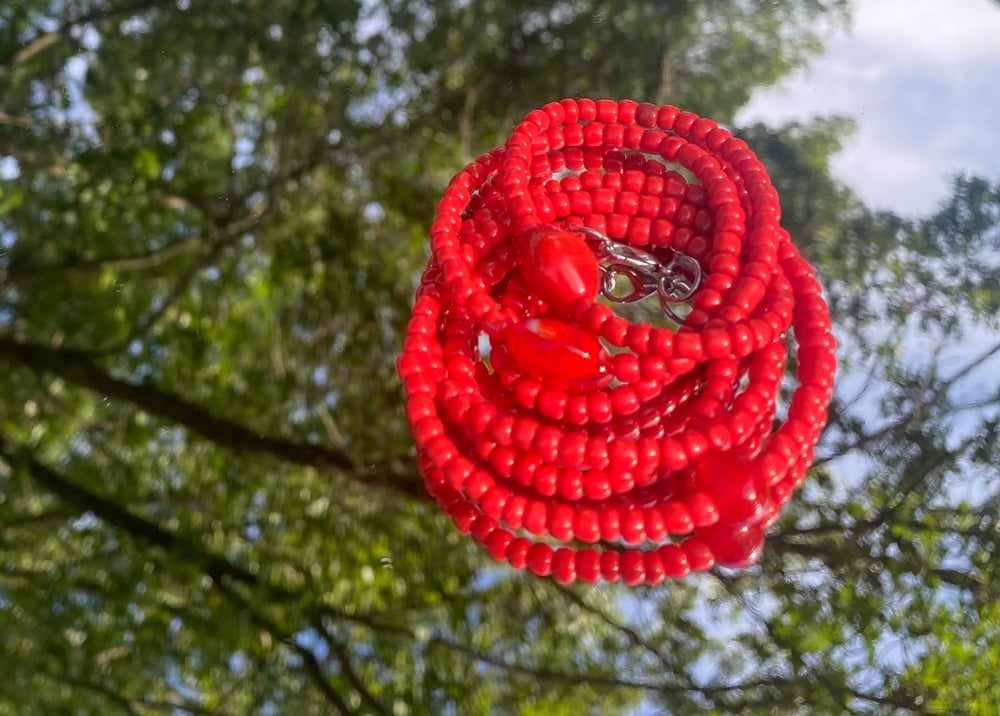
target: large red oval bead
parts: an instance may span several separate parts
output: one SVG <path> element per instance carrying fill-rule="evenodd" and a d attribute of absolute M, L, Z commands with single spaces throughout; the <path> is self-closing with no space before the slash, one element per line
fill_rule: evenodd
<path fill-rule="evenodd" d="M 565 322 L 546 318 L 532 318 L 511 326 L 506 332 L 504 338 L 509 355 L 522 371 L 548 385 L 566 390 L 583 390 L 606 386 L 611 380 L 608 353 L 596 337 Z"/>
<path fill-rule="evenodd" d="M 564 309 L 581 298 L 595 299 L 600 285 L 598 261 L 580 234 L 552 227 L 542 227 L 533 231 L 525 240 L 522 265 L 522 276 L 529 290 L 556 310 Z"/>
<path fill-rule="evenodd" d="M 760 526 L 754 525 L 733 526 L 733 525 L 718 524 L 711 527 L 701 530 L 699 534 L 714 553 L 716 559 L 716 563 L 722 566 L 739 569 L 748 567 L 757 562 L 762 553 L 764 541 L 764 533 Z"/>

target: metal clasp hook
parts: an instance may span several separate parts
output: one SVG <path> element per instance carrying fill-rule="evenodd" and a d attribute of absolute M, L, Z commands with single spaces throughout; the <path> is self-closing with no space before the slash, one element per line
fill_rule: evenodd
<path fill-rule="evenodd" d="M 605 235 L 589 227 L 575 227 L 590 238 L 593 251 L 600 262 L 602 295 L 609 300 L 618 303 L 634 302 L 656 293 L 664 313 L 678 324 L 684 320 L 673 311 L 671 304 L 688 302 L 700 284 L 703 275 L 700 264 L 692 257 L 674 250 L 670 259 L 665 263 L 651 253 L 628 245 L 615 242 Z M 620 276 L 628 281 L 632 291 L 623 295 L 616 290 Z"/>

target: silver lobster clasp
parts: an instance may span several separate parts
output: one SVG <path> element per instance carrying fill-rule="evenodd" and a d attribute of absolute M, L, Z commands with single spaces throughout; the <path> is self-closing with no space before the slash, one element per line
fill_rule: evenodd
<path fill-rule="evenodd" d="M 678 324 L 684 320 L 671 308 L 672 304 L 685 303 L 693 296 L 703 278 L 700 264 L 692 257 L 674 250 L 668 262 L 664 262 L 652 253 L 614 241 L 602 233 L 588 227 L 574 227 L 587 236 L 594 252 L 600 263 L 602 295 L 609 300 L 618 303 L 634 302 L 656 293 L 664 313 Z M 620 286 L 623 278 L 631 290 L 623 293 Z"/>

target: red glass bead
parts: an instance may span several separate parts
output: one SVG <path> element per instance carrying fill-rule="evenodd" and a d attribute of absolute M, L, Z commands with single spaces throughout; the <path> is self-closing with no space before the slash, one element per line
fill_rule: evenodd
<path fill-rule="evenodd" d="M 675 544 L 668 544 L 659 548 L 657 552 L 666 577 L 675 579 L 687 576 L 691 571 L 685 551 L 679 546 Z"/>
<path fill-rule="evenodd" d="M 619 510 L 606 506 L 600 511 L 599 515 L 601 538 L 606 541 L 617 541 L 621 536 L 621 516 Z"/>
<path fill-rule="evenodd" d="M 671 500 L 660 505 L 660 510 L 665 528 L 672 534 L 686 534 L 691 532 L 694 528 L 694 521 L 690 512 L 687 507 L 675 500 Z"/>
<path fill-rule="evenodd" d="M 568 397 L 565 391 L 549 388 L 545 388 L 538 394 L 536 408 L 538 413 L 546 418 L 555 421 L 560 421 L 564 418 L 567 405 Z"/>
<path fill-rule="evenodd" d="M 600 284 L 598 263 L 593 253 L 587 245 L 581 234 L 551 227 L 542 227 L 531 233 L 526 239 L 525 254 L 522 264 L 522 273 L 525 283 L 531 292 L 554 308 L 561 310 L 566 308 L 581 298 L 592 299 L 597 295 Z"/>
<path fill-rule="evenodd" d="M 504 341 L 511 357 L 521 370 L 546 384 L 566 390 L 583 390 L 601 388 L 610 381 L 609 358 L 607 352 L 596 337 L 562 321 L 544 318 L 533 318 L 513 325 L 505 332 Z"/>
<path fill-rule="evenodd" d="M 620 572 L 622 580 L 627 586 L 634 586 L 645 581 L 645 566 L 642 552 L 635 550 L 626 550 L 621 554 L 620 561 Z"/>
<path fill-rule="evenodd" d="M 523 524 L 524 514 L 527 504 L 527 500 L 524 496 L 515 494 L 506 503 L 503 510 L 502 517 L 503 522 L 509 527 L 516 530 L 521 528 Z"/>
<path fill-rule="evenodd" d="M 552 570 L 552 564 L 554 556 L 554 551 L 550 546 L 544 543 L 533 543 L 530 548 L 527 555 L 527 568 L 539 576 L 548 576 Z"/>
<path fill-rule="evenodd" d="M 688 537 L 681 545 L 691 571 L 703 571 L 709 569 L 715 565 L 715 557 L 712 551 L 705 541 L 698 537 Z"/>
<path fill-rule="evenodd" d="M 549 533 L 556 539 L 562 542 L 565 542 L 573 538 L 573 509 L 568 505 L 556 502 L 548 504 L 547 524 Z"/>
<path fill-rule="evenodd" d="M 555 495 L 558 487 L 558 469 L 550 463 L 540 464 L 534 472 L 531 482 L 532 487 L 540 496 L 549 497 Z"/>
<path fill-rule="evenodd" d="M 576 562 L 576 553 L 570 548 L 563 547 L 556 550 L 552 561 L 551 574 L 557 581 L 563 584 L 569 584 L 575 581 L 577 577 Z"/>
<path fill-rule="evenodd" d="M 453 504 L 450 511 L 453 520 L 457 528 L 463 533 L 467 533 L 471 530 L 472 524 L 476 516 L 476 512 L 474 507 L 466 501 L 460 499 Z"/>
<path fill-rule="evenodd" d="M 643 509 L 643 514 L 646 536 L 651 542 L 661 542 L 667 538 L 669 533 L 667 527 L 660 510 L 654 507 L 647 507 Z"/>
<path fill-rule="evenodd" d="M 608 550 L 600 553 L 601 575 L 606 581 L 613 582 L 618 581 L 620 574 L 620 558 L 617 552 Z"/>
<path fill-rule="evenodd" d="M 646 537 L 645 522 L 643 512 L 639 509 L 633 508 L 625 511 L 621 516 L 620 523 L 622 539 L 628 544 L 638 544 L 644 541 Z"/>
<path fill-rule="evenodd" d="M 493 558 L 499 561 L 503 560 L 511 542 L 514 538 L 512 534 L 505 530 L 500 529 L 491 533 L 486 543 L 487 550 Z"/>
<path fill-rule="evenodd" d="M 763 531 L 758 525 L 746 525 L 738 527 L 720 524 L 713 527 L 702 530 L 699 534 L 715 555 L 716 562 L 720 565 L 733 568 L 743 568 L 754 564 L 759 558 L 762 552 L 764 537 Z"/>
<path fill-rule="evenodd" d="M 497 485 L 493 485 L 487 492 L 481 500 L 480 503 L 484 513 L 496 521 L 501 521 L 504 506 L 511 495 L 509 491 Z"/>
<path fill-rule="evenodd" d="M 654 550 L 643 553 L 645 580 L 649 585 L 657 585 L 664 581 L 667 575 L 658 552 Z"/>
<path fill-rule="evenodd" d="M 714 524 L 718 521 L 719 517 L 717 508 L 714 499 L 707 492 L 696 491 L 687 496 L 687 502 L 689 506 L 691 517 L 695 526 L 700 528 Z"/>
<path fill-rule="evenodd" d="M 484 515 L 479 515 L 474 521 L 470 533 L 474 540 L 483 545 L 493 533 L 498 530 L 498 526 L 495 521 Z"/>
<path fill-rule="evenodd" d="M 591 500 L 597 501 L 606 500 L 612 493 L 611 482 L 607 473 L 602 470 L 590 470 L 584 476 L 584 492 L 586 497 Z"/>
<path fill-rule="evenodd" d="M 523 526 L 530 533 L 537 536 L 543 536 L 547 534 L 547 507 L 545 502 L 535 499 L 529 499 L 524 513 Z"/>
<path fill-rule="evenodd" d="M 758 520 L 769 507 L 769 490 L 765 481 L 752 461 L 737 457 L 723 457 L 706 460 L 698 466 L 698 480 L 713 495 L 720 523 L 732 525 L 741 525 Z"/>
<path fill-rule="evenodd" d="M 577 538 L 585 542 L 592 543 L 600 539 L 600 515 L 596 509 L 588 507 L 584 507 L 576 510 L 574 517 L 574 531 Z"/>
<path fill-rule="evenodd" d="M 512 567 L 519 569 L 524 569 L 527 565 L 528 554 L 532 544 L 528 539 L 521 537 L 517 537 L 510 542 L 507 548 L 506 559 Z"/>

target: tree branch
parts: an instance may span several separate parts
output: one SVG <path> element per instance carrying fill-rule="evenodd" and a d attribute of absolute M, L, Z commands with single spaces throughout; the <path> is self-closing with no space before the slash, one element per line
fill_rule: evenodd
<path fill-rule="evenodd" d="M 974 370 L 1000 352 L 1000 343 L 997 343 L 966 364 L 952 375 L 933 388 L 928 396 L 923 396 L 914 402 L 913 408 L 906 414 L 876 430 L 859 435 L 855 441 L 844 446 L 829 455 L 821 456 L 814 461 L 814 467 L 819 467 L 850 452 L 867 449 L 872 443 L 888 437 L 897 431 L 916 425 L 931 412 L 927 409 L 933 407 L 946 396 L 948 391 Z M 928 384 L 922 389 L 929 390 L 936 374 L 936 361 L 932 365 L 927 380 Z M 839 417 L 840 412 L 839 408 L 831 411 L 843 431 L 847 429 L 846 421 Z M 952 414 L 978 406 L 953 406 L 946 412 Z M 996 402 L 991 398 L 983 407 Z"/>
<path fill-rule="evenodd" d="M 139 703 L 125 697 L 113 690 L 92 682 L 86 681 L 80 679 L 60 677 L 50 674 L 46 674 L 51 678 L 75 689 L 82 689 L 97 694 L 107 701 L 114 705 L 124 713 L 130 716 L 140 716 Z"/>
<path fill-rule="evenodd" d="M 224 595 L 239 606 L 256 626 L 271 635 L 302 658 L 306 674 L 317 687 L 329 704 L 333 706 L 339 714 L 347 715 L 354 712 L 339 693 L 335 690 L 326 677 L 314 652 L 299 642 L 295 635 L 291 634 L 280 628 L 277 624 L 258 609 L 248 600 L 227 584 L 219 582 L 215 585 Z"/>
<path fill-rule="evenodd" d="M 173 4 L 174 0 L 139 0 L 116 7 L 100 7 L 71 20 L 65 22 L 57 29 L 38 35 L 22 47 L 7 57 L 0 60 L 0 78 L 12 68 L 23 63 L 48 48 L 56 44 L 75 27 L 102 20 L 112 19 L 118 16 L 154 9 L 160 6 Z"/>
<path fill-rule="evenodd" d="M 128 534 L 133 538 L 172 553 L 181 553 L 190 561 L 195 561 L 210 576 L 217 580 L 223 577 L 251 585 L 260 585 L 257 576 L 219 556 L 201 549 L 196 540 L 187 539 L 163 528 L 154 522 L 133 513 L 111 500 L 67 479 L 55 471 L 39 462 L 29 455 L 11 450 L 3 441 L 0 435 L 0 458 L 13 466 L 24 465 L 28 474 L 34 482 L 60 499 L 84 511 L 89 511 L 105 523 Z M 278 586 L 266 585 L 274 591 L 282 591 Z"/>
<path fill-rule="evenodd" d="M 343 674 L 354 689 L 361 697 L 362 702 L 369 712 L 385 716 L 389 716 L 389 712 L 374 696 L 363 682 L 360 676 L 354 669 L 348 649 L 344 644 L 323 630 L 325 640 L 336 654 Z"/>
<path fill-rule="evenodd" d="M 567 586 L 553 581 L 555 589 L 565 598 L 583 610 L 595 616 L 604 623 L 620 632 L 634 646 L 645 650 L 658 660 L 662 662 L 665 658 L 658 648 L 641 635 L 633 628 L 618 621 L 598 607 L 587 602 L 583 597 Z"/>
<path fill-rule="evenodd" d="M 135 385 L 108 375 L 93 362 L 90 353 L 68 349 L 60 349 L 18 342 L 0 336 L 0 357 L 32 370 L 51 372 L 77 385 L 132 404 L 181 425 L 192 432 L 224 447 L 241 452 L 266 453 L 293 464 L 349 470 L 355 470 L 353 462 L 341 453 L 315 446 L 265 436 L 251 429 L 216 415 L 204 408 L 152 385 Z"/>
<path fill-rule="evenodd" d="M 428 496 L 418 480 L 405 478 L 405 471 L 391 462 L 372 469 L 360 467 L 345 453 L 331 448 L 292 441 L 262 434 L 152 385 L 136 385 L 110 376 L 95 364 L 88 352 L 22 343 L 0 336 L 0 358 L 32 370 L 52 373 L 74 384 L 144 409 L 164 419 L 171 421 L 220 446 L 238 453 L 265 454 L 291 464 L 350 473 L 351 478 L 367 486 L 385 487 L 415 499 L 426 500 Z"/>
<path fill-rule="evenodd" d="M 50 280 L 57 276 L 70 277 L 74 275 L 89 274 L 109 270 L 121 273 L 142 271 L 158 267 L 197 246 L 203 240 L 197 235 L 190 235 L 182 238 L 159 249 L 129 256 L 110 257 L 101 259 L 88 259 L 66 264 L 36 266 L 10 270 L 0 269 L 0 280 L 6 280 L 12 283 L 23 284 L 40 279 Z"/>

